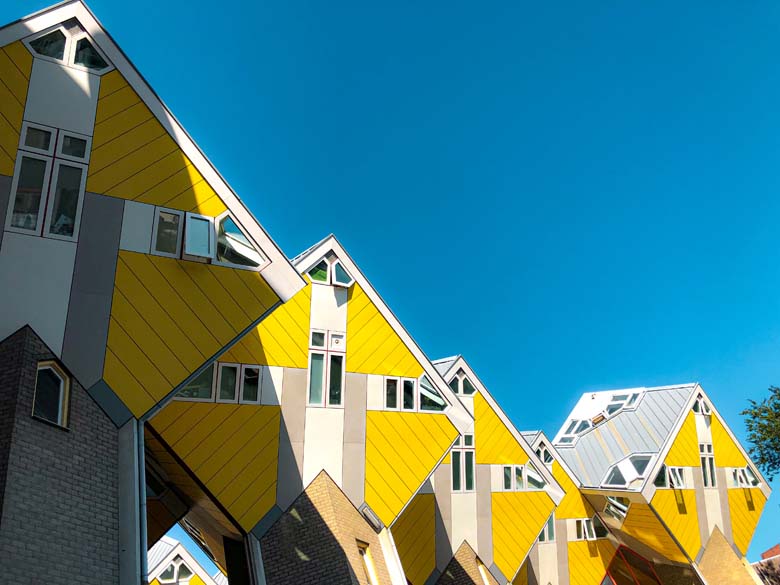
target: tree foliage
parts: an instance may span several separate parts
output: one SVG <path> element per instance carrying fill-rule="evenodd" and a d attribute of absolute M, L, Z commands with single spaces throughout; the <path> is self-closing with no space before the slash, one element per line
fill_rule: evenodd
<path fill-rule="evenodd" d="M 749 399 L 750 407 L 740 413 L 745 417 L 745 421 L 748 432 L 748 439 L 752 444 L 749 450 L 751 457 L 770 481 L 776 473 L 780 472 L 780 388 L 773 386 L 769 386 L 769 396 L 758 402 Z"/>

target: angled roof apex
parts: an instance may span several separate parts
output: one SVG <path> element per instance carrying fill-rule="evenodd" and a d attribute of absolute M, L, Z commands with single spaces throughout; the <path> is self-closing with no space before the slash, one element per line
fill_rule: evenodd
<path fill-rule="evenodd" d="M 543 443 L 555 460 L 561 467 L 568 476 L 571 481 L 579 488 L 581 484 L 576 474 L 574 474 L 565 461 L 560 455 L 551 441 L 544 431 L 538 430 L 540 431 L 526 431 L 521 433 L 524 435 L 533 433 L 534 439 L 528 441 L 534 451 Z"/>
<path fill-rule="evenodd" d="M 322 240 L 296 256 L 291 262 L 301 275 L 305 273 L 310 269 L 327 254 L 331 252 L 340 260 L 345 269 L 368 297 L 422 366 L 425 373 L 440 393 L 445 396 L 451 407 L 447 412 L 452 422 L 462 434 L 474 420 L 470 414 L 453 391 L 445 382 L 440 372 L 422 350 L 385 302 L 334 235 L 330 234 Z"/>
<path fill-rule="evenodd" d="M 259 246 L 271 262 L 262 271 L 263 277 L 283 301 L 288 300 L 306 284 L 277 245 L 215 167 L 197 145 L 191 137 L 87 6 L 82 0 L 68 0 L 39 11 L 0 28 L 0 46 L 4 46 L 50 28 L 71 19 L 76 18 L 92 40 L 140 97 L 159 122 L 225 204 L 236 220 Z"/>
<path fill-rule="evenodd" d="M 202 579 L 204 585 L 217 585 L 214 579 L 197 561 L 184 546 L 181 542 L 164 535 L 149 551 L 148 556 L 148 578 L 149 582 L 159 578 L 160 574 L 167 569 L 171 562 L 178 556 L 180 556 L 192 572 Z"/>
<path fill-rule="evenodd" d="M 446 371 L 442 372 L 442 376 L 445 380 L 451 375 L 462 369 L 480 394 L 486 401 L 532 461 L 543 476 L 548 486 L 548 493 L 557 506 L 562 500 L 564 493 L 560 485 L 536 454 L 529 442 L 515 426 L 496 401 L 462 355 L 458 355 L 450 358 L 443 358 L 433 361 L 437 365 L 448 365 Z"/>

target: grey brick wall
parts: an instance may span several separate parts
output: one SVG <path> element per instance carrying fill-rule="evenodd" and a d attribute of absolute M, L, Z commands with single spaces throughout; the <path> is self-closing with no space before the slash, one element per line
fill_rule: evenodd
<path fill-rule="evenodd" d="M 0 517 L 0 567 L 6 581 L 24 583 L 71 584 L 75 582 L 101 584 L 118 582 L 118 516 L 117 429 L 78 383 L 74 380 L 71 386 L 68 431 L 31 418 L 37 362 L 55 357 L 28 326 L 0 343 L 0 488 L 2 496 L 2 513 Z"/>

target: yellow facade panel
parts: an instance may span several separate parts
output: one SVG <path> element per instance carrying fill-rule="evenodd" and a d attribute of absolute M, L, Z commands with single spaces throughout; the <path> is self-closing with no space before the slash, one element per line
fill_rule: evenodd
<path fill-rule="evenodd" d="M 573 541 L 567 543 L 568 553 L 569 581 L 570 585 L 596 585 L 601 583 L 605 575 L 616 550 L 614 545 L 607 539 L 592 541 Z"/>
<path fill-rule="evenodd" d="M 621 528 L 622 531 L 662 554 L 672 561 L 686 563 L 687 559 L 661 523 L 649 505 L 638 503 L 631 503 L 628 514 Z"/>
<path fill-rule="evenodd" d="M 156 402 L 152 396 L 146 391 L 144 387 L 134 376 L 125 364 L 119 360 L 110 347 L 106 347 L 104 377 L 105 382 L 116 392 L 118 396 L 137 418 L 150 409 Z"/>
<path fill-rule="evenodd" d="M 729 508 L 734 542 L 743 555 L 746 554 L 766 501 L 765 497 L 759 488 L 733 488 L 728 490 Z"/>
<path fill-rule="evenodd" d="M 408 377 L 419 377 L 423 371 L 423 367 L 362 289 L 357 283 L 349 289 L 347 308 L 347 340 L 346 367 L 349 372 Z"/>
<path fill-rule="evenodd" d="M 0 174 L 8 176 L 13 175 L 16 156 L 32 65 L 32 56 L 20 40 L 0 48 L 0 134 L 2 138 L 0 142 Z"/>
<path fill-rule="evenodd" d="M 165 131 L 155 118 L 150 118 L 142 123 L 125 131 L 118 136 L 92 149 L 90 160 L 90 174 L 95 174 L 122 158 L 137 150 L 144 148 L 158 138 L 164 135 Z M 117 115 L 112 121 L 121 116 Z"/>
<path fill-rule="evenodd" d="M 458 434 L 456 429 L 445 415 L 378 411 L 369 411 L 366 416 L 366 463 L 365 484 L 366 501 L 386 525 L 391 525 L 406 504 L 446 452 Z"/>
<path fill-rule="evenodd" d="M 147 123 L 153 119 L 153 115 L 145 103 L 139 101 L 111 118 L 103 121 L 95 126 L 92 146 L 93 152 L 98 152 L 106 145 L 119 137 L 132 130 Z"/>
<path fill-rule="evenodd" d="M 28 81 L 30 78 L 33 61 L 32 55 L 20 40 L 5 46 L 2 49 L 22 74 Z"/>
<path fill-rule="evenodd" d="M 0 50 L 0 82 L 6 86 L 18 104 L 23 107 L 25 106 L 29 81 L 29 77 L 23 73 L 5 50 Z"/>
<path fill-rule="evenodd" d="M 553 500 L 544 491 L 529 491 L 527 492 L 501 492 L 492 494 L 492 522 L 494 562 L 507 578 L 512 578 L 520 567 L 554 508 Z"/>
<path fill-rule="evenodd" d="M 412 585 L 423 585 L 435 568 L 435 496 L 431 494 L 418 494 L 399 517 L 392 530 L 393 537 L 406 577 Z"/>
<path fill-rule="evenodd" d="M 695 419 L 695 414 L 691 410 L 687 415 L 684 422 L 671 447 L 665 459 L 665 464 L 669 466 L 692 467 L 698 467 L 700 463 L 699 445 Z"/>
<path fill-rule="evenodd" d="M 528 572 L 528 561 L 525 561 L 518 572 L 515 576 L 512 582 L 512 585 L 528 585 L 529 583 Z"/>
<path fill-rule="evenodd" d="M 593 516 L 594 510 L 563 468 L 557 461 L 553 461 L 552 474 L 564 491 L 564 496 L 556 510 L 556 519 L 585 518 Z"/>
<path fill-rule="evenodd" d="M 525 464 L 529 459 L 527 454 L 507 427 L 490 405 L 478 392 L 474 397 L 474 408 L 475 426 L 474 439 L 476 447 L 476 464 Z"/>
<path fill-rule="evenodd" d="M 118 70 L 114 70 L 102 76 L 101 75 L 101 80 L 99 92 L 99 99 L 109 95 L 128 85 L 124 77 L 120 74 Z"/>
<path fill-rule="evenodd" d="M 711 414 L 711 428 L 714 456 L 716 466 L 721 467 L 745 467 L 747 464 L 747 460 L 716 414 Z"/>
<path fill-rule="evenodd" d="M 695 491 L 691 489 L 678 490 L 666 489 L 658 489 L 652 500 L 651 505 L 691 559 L 695 559 L 702 545 L 699 529 L 699 520 L 697 512 Z M 698 450 L 698 443 L 695 448 Z"/>

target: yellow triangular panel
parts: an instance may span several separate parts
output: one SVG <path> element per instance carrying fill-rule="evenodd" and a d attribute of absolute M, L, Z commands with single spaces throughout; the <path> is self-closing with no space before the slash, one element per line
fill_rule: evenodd
<path fill-rule="evenodd" d="M 349 290 L 347 309 L 347 339 L 346 370 L 352 372 L 392 376 L 417 377 L 423 373 L 423 368 L 393 328 L 379 311 L 357 282 Z"/>
<path fill-rule="evenodd" d="M 684 423 L 674 440 L 665 460 L 665 464 L 669 466 L 692 467 L 697 467 L 700 463 L 700 457 L 695 415 L 691 410 L 687 415 Z"/>
<path fill-rule="evenodd" d="M 114 70 L 101 78 L 87 184 L 87 191 L 216 217 L 227 209 L 223 202 L 143 101 L 118 71 Z"/>
<path fill-rule="evenodd" d="M 477 464 L 525 464 L 529 458 L 527 454 L 510 431 L 485 399 L 478 392 L 474 397 L 474 404 L 476 459 Z"/>
<path fill-rule="evenodd" d="M 731 518 L 732 532 L 735 544 L 743 554 L 746 554 L 767 499 L 759 488 L 736 488 L 728 490 L 729 510 Z"/>
<path fill-rule="evenodd" d="M 366 418 L 366 448 L 365 501 L 386 525 L 392 524 L 398 515 L 436 466 L 458 434 L 457 430 L 445 415 L 378 411 L 368 411 Z"/>
<path fill-rule="evenodd" d="M 559 483 L 565 494 L 556 511 L 556 519 L 582 518 L 590 517 L 595 513 L 592 507 L 586 500 L 570 477 L 559 463 L 555 460 L 552 467 L 552 473 L 554 477 Z"/>
<path fill-rule="evenodd" d="M 614 544 L 607 539 L 592 541 L 574 541 L 568 543 L 568 555 L 569 581 L 570 585 L 593 585 L 601 583 L 604 577 L 616 550 Z"/>
<path fill-rule="evenodd" d="M 696 505 L 696 495 L 693 489 L 678 490 L 666 489 L 658 489 L 652 500 L 652 506 L 690 558 L 695 559 L 702 544 L 699 529 L 699 520 Z"/>
<path fill-rule="evenodd" d="M 743 467 L 747 465 L 747 461 L 741 451 L 724 426 L 717 415 L 711 414 L 711 429 L 715 462 L 717 467 Z"/>
<path fill-rule="evenodd" d="M 514 492 L 492 493 L 492 517 L 494 562 L 506 577 L 510 579 L 516 574 L 554 508 L 554 503 L 546 492 Z"/>
<path fill-rule="evenodd" d="M 418 494 L 404 511 L 392 529 L 393 537 L 406 576 L 412 585 L 423 585 L 435 568 L 436 563 L 435 554 L 435 529 L 436 507 L 434 494 Z"/>

